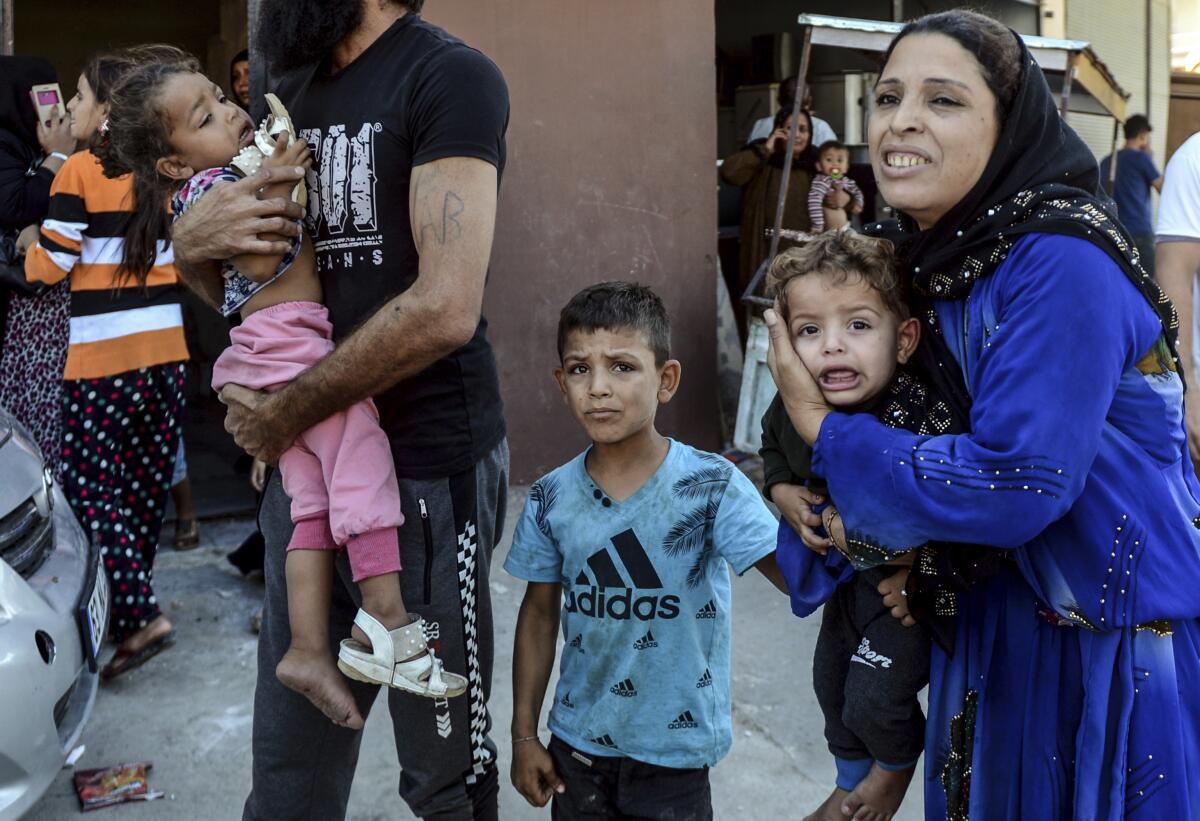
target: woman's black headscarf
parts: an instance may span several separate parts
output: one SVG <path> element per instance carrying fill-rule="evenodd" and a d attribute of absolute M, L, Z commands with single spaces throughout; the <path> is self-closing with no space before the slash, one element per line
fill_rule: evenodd
<path fill-rule="evenodd" d="M 928 310 L 929 299 L 965 299 L 976 282 L 999 266 L 1015 242 L 1028 233 L 1066 234 L 1090 242 L 1105 252 L 1141 292 L 1159 316 L 1172 354 L 1178 363 L 1176 345 L 1178 320 L 1170 300 L 1143 268 L 1136 245 L 1124 227 L 1117 221 L 1113 204 L 1100 190 L 1098 165 L 1090 150 L 1060 115 L 1042 71 L 1015 31 L 1022 59 L 1020 86 L 1001 126 L 998 141 L 979 181 L 963 199 L 931 228 L 921 232 L 911 218 L 866 226 L 865 233 L 889 238 L 896 244 L 905 278 L 913 284 L 915 305 L 930 316 L 933 333 L 924 334 L 921 358 L 935 380 L 943 371 L 953 378 L 937 388 L 966 417 L 970 404 L 958 364 L 949 352 Z"/>
<path fill-rule="evenodd" d="M 901 272 L 913 286 L 911 296 L 916 315 L 925 318 L 927 328 L 912 363 L 931 390 L 894 391 L 891 400 L 904 418 L 920 423 L 931 433 L 968 432 L 971 401 L 960 366 L 946 344 L 929 301 L 933 299 L 965 299 L 977 281 L 995 271 L 1021 236 L 1034 233 L 1062 234 L 1083 239 L 1104 251 L 1135 285 L 1158 314 L 1171 355 L 1179 363 L 1176 347 L 1178 320 L 1171 302 L 1143 268 L 1136 245 L 1116 217 L 1112 202 L 1100 192 L 1098 166 L 1090 150 L 1061 117 L 1042 71 L 1016 33 L 1023 62 L 1019 88 L 1002 124 L 998 141 L 979 181 L 963 199 L 930 229 L 921 232 L 910 217 L 866 226 L 865 233 L 890 239 L 896 246 Z M 908 584 L 909 608 L 918 620 L 928 624 L 944 649 L 953 647 L 955 594 L 996 571 L 1005 553 L 989 547 L 932 543 L 921 548 Z"/>
<path fill-rule="evenodd" d="M 37 114 L 29 95 L 31 86 L 57 82 L 56 72 L 49 62 L 42 58 L 28 57 L 0 56 L 0 129 L 10 132 L 18 137 L 22 143 L 36 151 L 40 151 L 36 130 Z"/>

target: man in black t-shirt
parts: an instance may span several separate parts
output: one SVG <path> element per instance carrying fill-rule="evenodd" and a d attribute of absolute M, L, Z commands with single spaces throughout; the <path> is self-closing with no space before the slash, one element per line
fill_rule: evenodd
<path fill-rule="evenodd" d="M 501 73 L 487 57 L 417 16 L 422 0 L 262 0 L 258 32 L 261 48 L 279 82 L 275 88 L 314 155 L 305 225 L 312 238 L 337 346 L 333 353 L 288 386 L 270 396 L 231 386 L 221 393 L 228 410 L 226 426 L 246 451 L 273 462 L 300 432 L 362 398 L 373 397 L 392 447 L 406 520 L 400 532 L 404 600 L 426 619 L 430 641 L 448 670 L 467 676 L 468 692 L 460 698 L 434 701 L 389 691 L 401 767 L 400 793 L 417 816 L 442 819 L 496 818 L 496 749 L 488 736 L 493 634 L 488 579 L 492 550 L 502 531 L 508 457 L 496 366 L 480 312 L 494 228 L 497 190 L 505 159 L 508 95 Z M 333 725 L 302 696 L 280 685 L 273 672 L 289 641 L 283 556 L 291 531 L 287 499 L 277 478 L 267 487 L 260 517 L 267 544 L 267 594 L 260 642 L 253 739 L 253 787 L 244 809 L 246 819 L 343 818 L 360 742 L 359 733 Z M 175 254 L 190 285 L 219 304 L 221 284 L 215 260 L 278 248 L 257 234 L 296 235 L 294 204 L 256 199 L 264 175 L 214 189 L 174 226 Z M 346 567 L 333 593 L 331 639 L 349 636 L 356 594 Z M 353 683 L 360 711 L 365 717 L 377 689 Z M 274 169 L 270 180 L 298 179 L 300 174 Z"/>

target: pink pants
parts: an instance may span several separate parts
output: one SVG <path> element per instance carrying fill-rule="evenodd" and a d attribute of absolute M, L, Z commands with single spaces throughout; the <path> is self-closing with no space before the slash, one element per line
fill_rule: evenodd
<path fill-rule="evenodd" d="M 355 581 L 401 570 L 397 529 L 402 523 L 399 490 L 388 439 L 379 426 L 378 412 L 372 400 L 361 401 L 308 429 L 279 460 L 284 488 L 291 500 L 291 515 L 295 528 L 287 549 L 336 550 L 345 545 Z M 286 385 L 334 349 L 326 307 L 314 302 L 287 302 L 255 312 L 230 333 L 232 344 L 220 356 L 214 366 L 213 387 L 218 391 L 228 383 L 256 390 L 276 391 Z"/>

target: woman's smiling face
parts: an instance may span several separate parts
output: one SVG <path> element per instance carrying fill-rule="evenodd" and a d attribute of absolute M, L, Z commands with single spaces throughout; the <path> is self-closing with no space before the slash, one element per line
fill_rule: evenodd
<path fill-rule="evenodd" d="M 979 61 L 953 38 L 936 32 L 908 35 L 896 45 L 875 87 L 876 104 L 870 119 L 868 136 L 871 160 L 878 187 L 888 204 L 915 219 L 923 230 L 932 226 L 969 192 L 982 175 L 998 138 L 997 99 L 986 83 Z"/>

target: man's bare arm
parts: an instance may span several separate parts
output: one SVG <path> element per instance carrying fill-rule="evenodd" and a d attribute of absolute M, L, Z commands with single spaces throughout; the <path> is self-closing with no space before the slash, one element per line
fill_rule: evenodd
<path fill-rule="evenodd" d="M 224 294 L 219 261 L 243 254 L 284 254 L 290 245 L 287 240 L 270 241 L 258 238 L 260 234 L 277 234 L 285 237 L 298 236 L 303 232 L 296 220 L 303 216 L 303 208 L 284 197 L 258 200 L 258 193 L 263 187 L 275 183 L 294 183 L 303 177 L 303 168 L 274 168 L 264 170 L 244 180 L 215 187 L 196 202 L 172 227 L 172 242 L 175 260 L 184 282 L 204 300 L 215 307 L 222 305 Z"/>
<path fill-rule="evenodd" d="M 1189 445 L 1194 462 L 1200 462 L 1200 399 L 1200 384 L 1194 367 L 1193 344 L 1193 291 L 1195 278 L 1200 268 L 1200 241 L 1160 241 L 1156 244 L 1155 265 L 1155 277 L 1174 304 L 1179 320 L 1178 348 L 1181 360 L 1180 368 L 1188 384 L 1188 400 L 1185 406 Z"/>
<path fill-rule="evenodd" d="M 494 231 L 497 193 L 497 171 L 491 164 L 472 158 L 450 157 L 414 168 L 410 186 L 410 215 L 412 231 L 420 259 L 419 276 L 411 288 L 384 305 L 322 361 L 259 406 L 267 426 L 290 440 L 311 426 L 359 400 L 375 396 L 468 343 L 478 325 Z"/>

